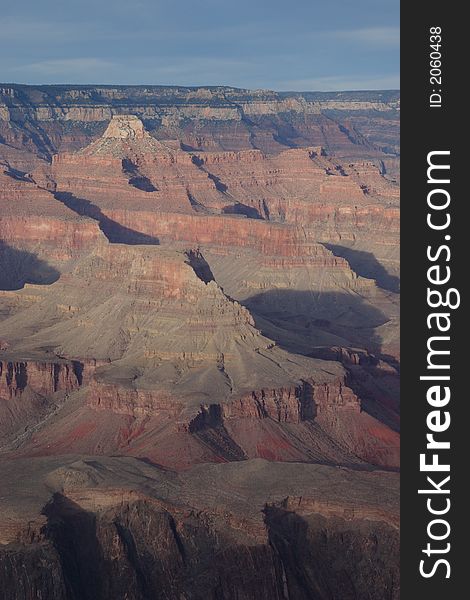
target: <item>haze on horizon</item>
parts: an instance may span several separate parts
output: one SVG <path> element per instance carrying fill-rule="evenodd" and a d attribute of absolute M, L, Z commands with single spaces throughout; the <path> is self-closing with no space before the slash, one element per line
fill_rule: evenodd
<path fill-rule="evenodd" d="M 35 84 L 77 84 L 180 85 L 184 86 L 225 85 L 254 89 L 330 91 L 372 89 L 397 89 L 399 85 L 399 0 L 336 0 L 329 2 L 314 0 L 295 0 L 289 3 L 277 0 L 238 0 L 234 2 L 219 0 L 201 0 L 196 3 L 190 0 L 136 0 L 132 2 L 121 0 L 83 0 L 79 3 L 61 0 L 22 0 L 2 6 L 3 17 L 0 26 L 0 81 Z"/>

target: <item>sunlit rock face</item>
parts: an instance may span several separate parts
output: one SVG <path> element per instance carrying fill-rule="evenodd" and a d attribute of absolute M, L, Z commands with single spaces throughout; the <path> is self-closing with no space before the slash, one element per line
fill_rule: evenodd
<path fill-rule="evenodd" d="M 397 598 L 397 469 L 399 464 L 398 335 L 399 187 L 387 170 L 385 156 L 372 140 L 379 132 L 346 136 L 330 122 L 319 144 L 315 128 L 328 110 L 314 99 L 240 94 L 245 117 L 260 119 L 256 135 L 234 134 L 232 120 L 241 123 L 238 104 L 228 106 L 216 90 L 168 92 L 157 123 L 150 99 L 137 110 L 143 90 L 131 96 L 136 115 L 116 111 L 130 92 L 95 89 L 92 108 L 83 89 L 64 91 L 62 116 L 44 100 L 40 106 L 13 91 L 1 116 L 13 149 L 0 164 L 0 415 L 2 480 L 12 482 L 0 500 L 0 576 L 2 589 L 11 590 L 17 581 L 49 598 L 108 597 L 146 598 L 158 584 L 168 597 L 201 598 L 208 590 L 216 598 L 309 598 L 319 590 L 343 598 Z M 262 118 L 284 119 L 285 110 L 305 119 L 304 137 L 274 137 Z M 43 146 L 14 134 L 27 105 L 44 129 Z M 372 106 L 330 99 L 337 111 L 357 112 L 363 118 Z M 391 98 L 371 101 L 376 112 L 397 110 Z M 332 555 L 344 557 L 345 571 L 332 566 Z M 242 576 L 233 574 L 233 562 L 245 565 Z M 71 122 L 66 134 L 65 113 Z"/>

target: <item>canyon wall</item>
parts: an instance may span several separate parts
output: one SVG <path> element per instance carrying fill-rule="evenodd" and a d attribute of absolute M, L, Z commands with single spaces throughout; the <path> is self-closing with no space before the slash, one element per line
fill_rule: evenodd
<path fill-rule="evenodd" d="M 227 600 L 261 598 L 282 600 L 286 597 L 307 600 L 319 594 L 350 600 L 360 597 L 395 600 L 399 597 L 397 513 L 389 508 L 396 495 L 396 477 L 388 474 L 386 486 L 372 473 L 345 474 L 342 470 L 330 473 L 327 467 L 302 465 L 282 466 L 264 461 L 234 462 L 219 485 L 212 487 L 220 474 L 222 464 L 178 476 L 131 459 L 94 459 L 71 457 L 57 468 L 57 462 L 32 459 L 32 480 L 48 483 L 38 500 L 21 497 L 22 507 L 30 519 L 29 526 L 14 528 L 17 515 L 9 509 L 10 526 L 8 531 L 0 528 L 0 537 L 8 543 L 0 546 L 0 580 L 7 597 L 24 600 L 32 589 L 36 594 L 59 600 L 125 598 L 140 600 L 149 597 Z M 255 490 L 248 503 L 243 493 L 247 486 Z M 375 486 L 376 498 L 368 499 L 366 489 Z M 44 506 L 40 517 L 33 511 L 42 502 Z M 335 503 L 332 486 L 340 490 Z M 13 476 L 8 485 L 9 491 L 17 478 Z M 286 469 L 290 469 L 291 477 L 285 481 Z M 143 475 L 148 483 L 140 483 Z"/>
<path fill-rule="evenodd" d="M 76 150 L 101 135 L 112 116 L 118 114 L 133 114 L 139 116 L 151 132 L 160 139 L 177 140 L 189 149 L 216 150 L 240 150 L 246 148 L 257 148 L 269 152 L 277 152 L 288 147 L 322 145 L 342 155 L 368 155 L 390 164 L 398 149 L 398 126 L 399 94 L 395 92 L 307 93 L 279 93 L 265 90 L 253 91 L 226 87 L 196 88 L 153 86 L 27 86 L 2 84 L 0 88 L 0 155 L 25 172 L 40 160 L 47 160 L 58 151 Z"/>
<path fill-rule="evenodd" d="M 0 479 L 0 586 L 12 600 L 36 597 L 69 600 L 180 598 L 191 600 L 360 598 L 396 600 L 399 593 L 397 573 L 398 535 L 399 397 L 399 190 L 396 176 L 398 95 L 392 92 L 327 94 L 256 92 L 226 88 L 67 86 L 0 86 Z"/>

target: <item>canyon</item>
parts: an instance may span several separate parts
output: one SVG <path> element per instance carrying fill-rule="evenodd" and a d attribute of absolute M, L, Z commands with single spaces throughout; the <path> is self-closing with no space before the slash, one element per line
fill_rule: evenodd
<path fill-rule="evenodd" d="M 281 93 L 220 88 L 1 85 L 0 92 L 0 469 L 6 490 L 0 499 L 0 580 L 8 598 L 95 599 L 340 599 L 398 599 L 399 339 L 399 257 L 398 94 L 393 92 Z"/>

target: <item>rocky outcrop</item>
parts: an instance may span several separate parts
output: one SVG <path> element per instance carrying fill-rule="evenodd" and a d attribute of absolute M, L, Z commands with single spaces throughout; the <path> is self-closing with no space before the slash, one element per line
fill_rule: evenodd
<path fill-rule="evenodd" d="M 298 423 L 302 421 L 313 421 L 326 411 L 333 410 L 340 408 L 360 413 L 361 408 L 360 401 L 349 388 L 340 383 L 318 385 L 314 383 L 304 382 L 299 386 L 290 388 L 272 389 L 263 389 L 251 392 L 223 407 L 221 412 L 224 418 L 240 417 L 245 418 L 269 418 L 280 423 Z"/>
<path fill-rule="evenodd" d="M 4 596 L 13 600 L 25 600 L 32 597 L 47 598 L 51 600 L 68 600 L 64 578 L 58 554 L 50 543 L 45 542 L 29 545 L 17 545 L 13 547 L 1 548 L 0 553 L 0 575 Z"/>
<path fill-rule="evenodd" d="M 128 389 L 114 385 L 101 383 L 96 381 L 92 382 L 87 394 L 87 402 L 90 407 L 100 411 L 107 411 L 120 414 L 135 416 L 156 416 L 163 413 L 163 418 L 174 418 L 181 414 L 182 406 L 177 397 L 172 396 L 167 390 L 163 391 L 135 389 Z"/>
<path fill-rule="evenodd" d="M 87 394 L 87 403 L 93 410 L 100 411 L 95 419 L 101 419 L 101 411 L 131 417 L 134 423 L 128 434 L 127 453 L 154 453 L 148 445 L 150 435 L 156 444 L 160 435 L 162 449 L 167 443 L 168 430 L 173 432 L 173 444 L 184 442 L 184 436 L 189 434 L 211 451 L 204 455 L 206 460 L 228 460 L 275 456 L 277 460 L 287 460 L 291 457 L 303 458 L 319 456 L 326 462 L 363 460 L 389 467 L 396 467 L 399 463 L 399 439 L 397 434 L 362 410 L 360 401 L 350 389 L 341 383 L 319 385 L 305 382 L 292 388 L 262 389 L 231 398 L 220 404 L 208 404 L 188 409 L 179 397 L 166 392 L 122 388 L 94 381 Z M 181 469 L 182 464 L 172 453 L 159 454 L 159 462 Z M 312 433 L 316 436 L 316 451 L 311 455 Z M 198 463 L 200 459 L 196 451 L 192 459 Z"/>
<path fill-rule="evenodd" d="M 132 455 L 149 456 L 172 468 L 181 468 L 205 460 L 228 460 L 275 456 L 277 460 L 322 458 L 322 462 L 355 462 L 359 458 L 369 462 L 393 467 L 398 464 L 398 436 L 361 410 L 360 400 L 342 383 L 319 384 L 304 382 L 298 386 L 263 389 L 239 395 L 235 393 L 222 403 L 190 408 L 186 399 L 165 388 L 148 390 L 107 383 L 90 374 L 97 366 L 80 364 L 30 365 L 23 363 L 5 363 L 3 408 L 10 414 L 9 419 L 2 418 L 4 433 L 13 439 L 17 437 L 25 442 L 24 452 L 50 452 L 49 448 L 63 447 L 70 451 L 94 447 L 99 439 L 99 447 Z M 69 424 L 61 419 L 60 410 L 51 428 L 47 425 L 48 415 L 60 409 L 67 397 L 81 386 L 86 388 L 86 405 L 91 411 L 79 410 Z M 183 458 L 174 452 L 181 444 L 195 448 Z M 312 455 L 312 432 L 316 436 L 315 451 Z M 38 426 L 41 430 L 41 436 L 34 435 Z M 188 437 L 194 438 L 196 446 Z"/>
<path fill-rule="evenodd" d="M 0 360 L 0 435 L 2 439 L 1 449 L 7 448 L 11 450 L 27 440 L 38 424 L 49 419 L 62 404 L 69 395 L 79 388 L 83 381 L 83 365 L 77 362 L 69 362 L 61 361 L 53 362 L 5 360 Z"/>
<path fill-rule="evenodd" d="M 77 388 L 82 382 L 83 365 L 77 362 L 73 363 L 61 362 L 47 363 L 32 361 L 2 361 L 0 363 L 0 399 L 4 400 L 21 395 L 27 388 L 35 393 L 45 397 L 49 396 L 59 391 L 69 392 Z"/>
<path fill-rule="evenodd" d="M 95 600 L 114 598 L 141 600 L 158 595 L 170 599 L 182 596 L 191 600 L 210 598 L 227 600 L 259 598 L 282 600 L 287 596 L 307 600 L 320 590 L 326 597 L 331 589 L 338 598 L 352 599 L 366 595 L 373 600 L 398 598 L 397 480 L 393 474 L 357 472 L 310 465 L 278 465 L 264 461 L 246 461 L 222 465 L 210 465 L 178 475 L 133 459 L 97 457 L 93 460 L 66 458 L 61 466 L 54 468 L 54 459 L 32 459 L 28 465 L 19 460 L 18 467 L 30 474 L 29 481 L 36 486 L 37 494 L 32 497 L 20 492 L 21 509 L 37 527 L 32 536 L 33 527 L 16 522 L 18 533 L 8 540 L 0 529 L 5 544 L 0 549 L 0 581 L 3 591 L 12 599 L 25 599 L 31 590 L 55 599 L 89 598 Z M 7 493 L 14 491 L 18 476 L 8 473 Z M 13 524 L 19 512 L 9 509 L 7 515 Z M 28 570 L 19 570 L 21 560 Z M 42 523 L 36 516 L 42 512 Z"/>
<path fill-rule="evenodd" d="M 314 597 L 329 597 L 347 600 L 357 598 L 374 597 L 392 600 L 399 598 L 399 567 L 394 557 L 399 553 L 399 541 L 395 529 L 386 523 L 381 523 L 379 528 L 366 521 L 345 521 L 343 517 L 331 516 L 327 518 L 310 513 L 307 517 L 296 512 L 269 506 L 266 510 L 266 517 L 271 543 L 276 550 L 285 568 L 285 574 L 289 596 L 301 600 L 308 600 Z"/>
<path fill-rule="evenodd" d="M 369 599 L 398 598 L 398 547 L 395 531 L 385 524 L 368 524 L 356 519 L 353 525 L 339 519 L 318 517 L 307 520 L 296 513 L 273 508 L 265 509 L 269 539 L 256 543 L 249 538 L 243 542 L 230 539 L 228 532 L 215 531 L 210 515 L 173 514 L 144 500 L 137 500 L 97 515 L 82 509 L 73 500 L 57 495 L 47 509 L 48 519 L 44 542 L 0 551 L 2 589 L 16 600 L 25 599 L 31 590 L 52 600 L 66 600 L 78 597 L 96 600 L 112 598 L 139 600 L 157 595 L 170 599 L 183 595 L 187 598 L 251 599 L 255 597 L 268 600 L 283 599 L 287 590 L 291 598 L 307 599 L 325 586 L 325 594 L 333 586 L 336 593 L 346 600 L 356 598 L 366 589 Z M 344 556 L 347 547 L 350 555 L 340 568 L 329 556 Z M 356 564 L 367 562 L 369 567 L 358 569 Z M 27 565 L 28 581 L 20 564 Z"/>
<path fill-rule="evenodd" d="M 260 457 L 286 461 L 291 457 L 321 456 L 325 462 L 348 461 L 355 457 L 374 464 L 395 468 L 399 466 L 399 435 L 388 427 L 361 410 L 360 400 L 351 389 L 340 383 L 320 385 L 304 382 L 301 386 L 271 390 L 254 391 L 222 405 L 213 404 L 201 407 L 199 412 L 190 422 L 187 430 L 212 448 L 216 455 L 225 458 L 227 449 L 234 446 L 238 449 L 240 457 Z M 308 454 L 312 446 L 307 437 L 313 432 L 316 438 L 314 454 Z M 335 448 L 331 444 L 331 440 L 340 445 Z M 343 457 L 340 446 L 346 453 Z M 328 439 L 321 439 L 325 434 Z"/>
<path fill-rule="evenodd" d="M 38 158 L 49 158 L 54 152 L 74 150 L 86 145 L 101 134 L 112 116 L 127 113 L 139 116 L 159 139 L 179 139 L 187 148 L 207 150 L 238 150 L 255 147 L 270 152 L 277 152 L 287 147 L 326 144 L 330 150 L 350 155 L 388 156 L 381 149 L 397 152 L 399 95 L 395 92 L 352 92 L 347 94 L 325 93 L 280 93 L 264 90 L 253 91 L 224 87 L 201 88 L 165 87 L 125 87 L 89 86 L 71 87 L 4 85 L 0 87 L 0 132 L 5 143 L 1 146 L 0 155 L 9 160 L 18 168 L 37 163 Z M 18 150 L 28 148 L 28 156 Z M 382 115 L 388 116 L 385 124 Z"/>
<path fill-rule="evenodd" d="M 150 597 L 223 600 L 331 598 L 397 599 L 397 503 L 395 473 L 399 460 L 398 415 L 398 187 L 387 171 L 386 152 L 395 152 L 393 130 L 384 138 L 382 112 L 391 123 L 397 107 L 394 94 L 281 94 L 230 89 L 5 86 L 0 93 L 0 156 L 4 155 L 0 176 L 0 414 L 2 494 L 0 498 L 0 584 L 10 598 L 143 600 Z"/>
<path fill-rule="evenodd" d="M 87 220 L 65 221 L 59 218 L 42 218 L 40 223 L 36 222 L 29 216 L 12 215 L 8 216 L 4 215 L 0 219 L 0 225 L 1 235 L 4 243 L 18 249 L 32 252 L 43 259 L 47 258 L 58 266 L 62 263 L 79 256 L 96 244 L 100 244 L 101 238 L 100 233 L 94 222 Z"/>

